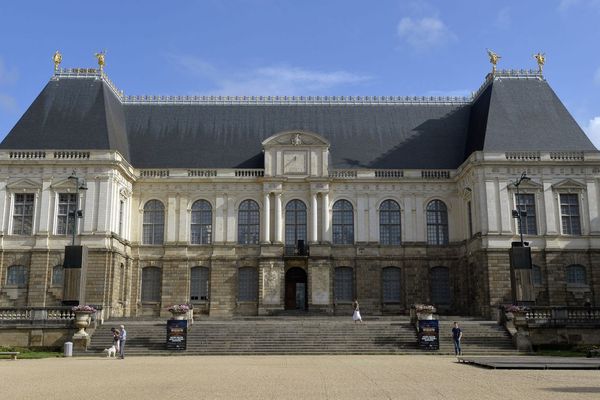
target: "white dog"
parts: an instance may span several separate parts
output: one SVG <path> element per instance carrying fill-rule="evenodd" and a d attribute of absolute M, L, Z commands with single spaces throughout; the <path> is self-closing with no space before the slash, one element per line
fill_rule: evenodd
<path fill-rule="evenodd" d="M 108 348 L 102 351 L 107 353 L 107 357 L 111 357 L 111 354 L 113 358 L 116 358 L 116 348 L 114 345 Z"/>

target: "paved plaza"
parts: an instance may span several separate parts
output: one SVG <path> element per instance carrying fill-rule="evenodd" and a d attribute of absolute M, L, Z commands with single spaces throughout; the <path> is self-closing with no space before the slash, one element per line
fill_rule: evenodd
<path fill-rule="evenodd" d="M 2 399 L 106 399 L 111 398 L 134 399 L 416 399 L 528 399 L 594 399 L 600 397 L 600 375 L 599 371 L 490 370 L 457 363 L 454 357 L 424 356 L 307 356 L 223 357 L 132 357 L 122 361 L 98 357 L 92 358 L 26 360 L 0 360 L 0 391 Z"/>

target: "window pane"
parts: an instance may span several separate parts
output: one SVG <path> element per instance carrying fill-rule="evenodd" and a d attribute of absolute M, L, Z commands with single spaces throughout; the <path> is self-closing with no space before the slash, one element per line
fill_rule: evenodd
<path fill-rule="evenodd" d="M 394 200 L 385 200 L 380 207 L 380 243 L 386 245 L 400 245 L 401 240 L 400 235 L 400 207 Z"/>
<path fill-rule="evenodd" d="M 143 228 L 143 244 L 163 244 L 164 238 L 164 206 L 159 200 L 150 200 L 144 205 Z"/>
<path fill-rule="evenodd" d="M 195 267 L 191 269 L 190 294 L 190 300 L 208 300 L 208 281 L 209 272 L 208 268 L 204 267 Z"/>
<path fill-rule="evenodd" d="M 256 301 L 258 294 L 258 288 L 257 273 L 256 269 L 252 268 L 245 267 L 238 270 L 238 297 L 239 301 Z"/>
<path fill-rule="evenodd" d="M 27 270 L 25 266 L 10 266 L 7 271 L 7 285 L 10 285 L 20 287 L 27 287 Z"/>
<path fill-rule="evenodd" d="M 431 281 L 431 302 L 434 304 L 445 305 L 449 305 L 451 301 L 450 285 L 449 278 L 449 272 L 448 268 L 444 267 L 435 267 L 431 269 L 430 277 Z"/>
<path fill-rule="evenodd" d="M 562 231 L 563 234 L 574 235 L 581 235 L 581 229 L 579 213 L 578 194 L 560 194 Z"/>
<path fill-rule="evenodd" d="M 260 214 L 258 204 L 252 200 L 245 200 L 240 205 L 238 213 L 238 244 L 259 244 L 260 220 Z"/>
<path fill-rule="evenodd" d="M 587 284 L 587 280 L 585 267 L 581 265 L 571 265 L 567 267 L 567 283 L 575 285 L 583 285 Z"/>
<path fill-rule="evenodd" d="M 448 220 L 446 204 L 439 200 L 432 200 L 427 207 L 427 238 L 428 244 L 437 245 L 448 245 Z"/>
<path fill-rule="evenodd" d="M 194 203 L 192 207 L 191 241 L 192 244 L 211 244 L 212 235 L 211 237 L 212 230 L 212 209 L 210 203 L 204 200 L 199 200 Z"/>
<path fill-rule="evenodd" d="M 382 277 L 383 297 L 383 303 L 401 303 L 401 269 L 394 267 L 388 267 L 383 269 Z"/>
<path fill-rule="evenodd" d="M 333 242 L 335 244 L 354 244 L 353 208 L 351 203 L 346 200 L 338 200 L 333 207 L 333 216 L 332 220 Z"/>
<path fill-rule="evenodd" d="M 64 277 L 64 270 L 61 264 L 53 267 L 52 276 L 52 285 L 55 286 L 61 286 L 63 285 Z"/>
<path fill-rule="evenodd" d="M 335 295 L 335 300 L 338 301 L 350 302 L 353 301 L 353 272 L 352 268 L 346 267 L 339 267 L 335 269 L 334 291 Z"/>
<path fill-rule="evenodd" d="M 162 275 L 161 269 L 156 267 L 147 267 L 142 269 L 142 283 L 141 298 L 142 302 L 160 302 L 160 298 Z"/>

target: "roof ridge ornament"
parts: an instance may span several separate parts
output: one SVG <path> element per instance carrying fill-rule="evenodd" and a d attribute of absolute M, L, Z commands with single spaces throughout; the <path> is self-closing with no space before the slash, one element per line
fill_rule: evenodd
<path fill-rule="evenodd" d="M 546 60 L 545 53 L 539 52 L 538 53 L 533 55 L 533 56 L 536 60 L 538 65 L 538 71 L 540 75 L 543 73 L 543 68 Z"/>
<path fill-rule="evenodd" d="M 56 50 L 53 56 L 54 68 L 55 75 L 59 68 L 60 64 L 62 61 L 62 54 L 57 50 Z"/>
<path fill-rule="evenodd" d="M 97 61 L 99 68 L 100 71 L 103 71 L 105 64 L 105 60 L 106 50 L 104 50 L 98 53 L 95 53 L 95 57 L 97 58 Z"/>
<path fill-rule="evenodd" d="M 490 60 L 490 62 L 492 65 L 492 74 L 495 74 L 498 61 L 502 58 L 502 57 L 493 51 L 489 49 L 486 49 Z"/>

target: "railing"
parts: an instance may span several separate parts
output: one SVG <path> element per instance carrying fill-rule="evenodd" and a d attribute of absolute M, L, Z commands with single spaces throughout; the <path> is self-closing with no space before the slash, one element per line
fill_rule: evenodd
<path fill-rule="evenodd" d="M 529 308 L 525 315 L 527 322 L 540 325 L 547 325 L 552 326 L 574 324 L 600 324 L 600 307 L 546 307 L 537 306 Z"/>
<path fill-rule="evenodd" d="M 12 159 L 45 159 L 46 157 L 46 152 L 44 151 L 10 151 L 9 154 L 9 158 Z"/>
<path fill-rule="evenodd" d="M 422 170 L 421 173 L 421 177 L 424 179 L 450 179 L 450 171 L 446 170 Z"/>
<path fill-rule="evenodd" d="M 167 169 L 142 169 L 144 170 L 140 170 L 140 177 L 147 178 L 165 178 L 169 177 L 170 173 L 171 172 Z"/>
<path fill-rule="evenodd" d="M 74 319 L 75 315 L 71 307 L 63 306 L 57 306 L 55 307 L 6 307 L 0 308 L 0 323 L 17 322 L 29 322 L 33 323 L 42 322 L 58 323 L 63 322 L 69 322 Z"/>
<path fill-rule="evenodd" d="M 235 176 L 238 177 L 260 177 L 264 176 L 264 169 L 236 169 L 235 172 Z"/>
<path fill-rule="evenodd" d="M 215 169 L 192 169 L 188 170 L 188 176 L 191 177 L 216 177 L 217 175 L 217 170 Z"/>
<path fill-rule="evenodd" d="M 387 179 L 394 179 L 403 178 L 404 176 L 404 172 L 403 170 L 393 169 L 382 169 L 380 170 L 375 170 L 375 176 L 376 178 Z"/>
<path fill-rule="evenodd" d="M 550 152 L 550 159 L 556 161 L 583 161 L 584 159 L 584 152 L 580 151 L 575 151 L 571 152 Z"/>
<path fill-rule="evenodd" d="M 88 151 L 55 151 L 52 156 L 56 159 L 89 159 L 90 157 L 90 152 Z"/>
<path fill-rule="evenodd" d="M 505 155 L 506 159 L 512 161 L 539 161 L 541 157 L 540 152 L 536 151 L 532 151 L 534 152 L 506 152 Z"/>
<path fill-rule="evenodd" d="M 334 170 L 328 174 L 330 178 L 341 179 L 352 179 L 357 177 L 357 171 L 355 170 Z"/>

